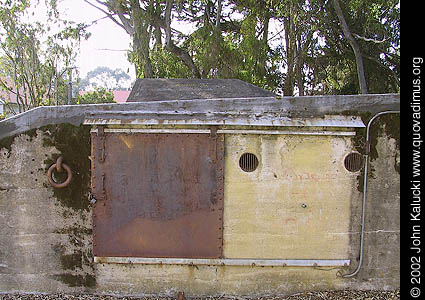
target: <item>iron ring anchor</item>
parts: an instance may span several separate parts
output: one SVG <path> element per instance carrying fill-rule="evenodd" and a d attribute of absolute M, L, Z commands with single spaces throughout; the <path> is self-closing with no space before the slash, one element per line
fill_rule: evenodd
<path fill-rule="evenodd" d="M 56 188 L 63 188 L 69 185 L 70 182 L 72 178 L 72 172 L 69 166 L 63 163 L 62 162 L 63 159 L 61 155 L 54 164 L 50 166 L 47 172 L 47 174 L 48 180 L 51 185 Z M 52 176 L 55 169 L 60 172 L 64 169 L 67 172 L 67 176 L 66 180 L 62 183 L 58 183 L 54 180 Z"/>

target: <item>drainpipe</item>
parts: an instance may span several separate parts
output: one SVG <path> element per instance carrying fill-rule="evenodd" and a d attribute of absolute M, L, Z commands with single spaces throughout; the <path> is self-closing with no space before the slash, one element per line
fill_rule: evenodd
<path fill-rule="evenodd" d="M 385 111 L 377 114 L 370 119 L 367 126 L 366 133 L 366 148 L 364 157 L 365 161 L 364 165 L 363 192 L 362 215 L 361 231 L 360 250 L 360 254 L 359 263 L 355 271 L 349 274 L 342 275 L 343 278 L 349 278 L 355 276 L 360 270 L 362 266 L 364 253 L 364 246 L 365 224 L 365 218 L 367 190 L 367 184 L 369 164 L 370 142 L 370 128 L 374 120 L 380 116 L 386 114 L 391 114 L 400 113 L 400 111 Z"/>

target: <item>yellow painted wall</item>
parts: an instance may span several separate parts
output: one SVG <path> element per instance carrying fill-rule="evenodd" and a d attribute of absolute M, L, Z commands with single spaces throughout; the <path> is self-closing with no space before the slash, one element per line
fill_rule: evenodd
<path fill-rule="evenodd" d="M 350 203 L 353 193 L 356 189 L 356 173 L 351 173 L 344 169 L 344 157 L 353 150 L 350 137 L 332 136 L 268 135 L 237 135 L 228 134 L 225 138 L 225 176 L 223 253 L 225 258 L 311 259 L 348 259 L 349 241 Z M 243 172 L 239 166 L 239 157 L 246 152 L 254 153 L 260 160 L 258 168 L 253 172 Z"/>

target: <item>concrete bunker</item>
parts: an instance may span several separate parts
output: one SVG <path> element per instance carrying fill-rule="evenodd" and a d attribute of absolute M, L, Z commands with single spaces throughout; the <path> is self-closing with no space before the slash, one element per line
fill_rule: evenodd
<path fill-rule="evenodd" d="M 329 288 L 397 288 L 397 270 L 390 261 L 399 253 L 389 253 L 387 260 L 381 257 L 380 275 L 373 274 L 372 279 L 363 274 L 353 279 L 340 278 L 337 274 L 352 271 L 358 264 L 361 199 L 359 180 L 363 171 L 359 144 L 368 121 L 364 116 L 399 108 L 399 95 L 389 95 L 301 97 L 277 100 L 271 93 L 235 80 L 145 80 L 137 82 L 129 98 L 131 103 L 112 105 L 49 107 L 34 110 L 10 120 L 3 121 L 0 128 L 2 136 L 19 134 L 37 128 L 34 139 L 39 141 L 58 132 L 43 125 L 69 123 L 76 125 L 86 138 L 84 165 L 70 165 L 70 157 L 58 151 L 59 143 L 51 143 L 49 149 L 55 153 L 42 169 L 44 173 L 61 153 L 64 163 L 69 163 L 76 181 L 82 178 L 88 205 L 67 205 L 57 193 L 67 193 L 68 186 L 58 192 L 48 184 L 44 174 L 39 191 L 44 193 L 36 203 L 41 209 L 50 208 L 55 221 L 37 220 L 51 224 L 46 233 L 50 242 L 45 245 L 35 242 L 41 261 L 49 262 L 48 266 L 32 265 L 28 274 L 43 273 L 37 280 L 25 274 L 14 281 L 9 278 L 16 269 L 26 270 L 17 262 L 19 255 L 1 255 L 4 272 L 1 290 L 50 291 L 58 281 L 63 283 L 62 289 L 73 292 L 84 290 L 100 293 L 171 295 L 180 289 L 193 296 L 226 294 L 243 295 L 286 294 L 301 290 Z M 10 206 L 9 199 L 16 199 L 30 208 L 29 187 L 25 191 L 1 188 L 1 204 L 7 214 L 33 220 L 32 212 L 18 213 L 19 205 Z M 1 253 L 16 246 L 8 244 L 14 236 L 20 236 L 18 229 L 5 230 Z M 13 141 L 9 154 L 26 144 L 18 138 Z M 384 134 L 376 146 L 393 142 Z M 42 156 L 46 150 L 41 146 L 30 150 Z M 13 164 L 6 157 L 2 157 L 5 166 Z M 374 172 L 385 172 L 382 167 L 375 165 Z M 396 233 L 390 237 L 395 244 L 399 237 Z M 397 185 L 397 173 L 389 177 Z M 372 185 L 371 193 L 378 194 L 377 188 Z M 364 268 L 368 271 L 373 263 L 368 262 Z M 378 250 L 366 247 L 365 252 Z"/>

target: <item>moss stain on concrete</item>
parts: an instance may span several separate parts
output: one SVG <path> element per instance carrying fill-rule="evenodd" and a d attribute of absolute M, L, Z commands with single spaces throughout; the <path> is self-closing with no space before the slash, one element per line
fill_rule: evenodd
<path fill-rule="evenodd" d="M 388 136 L 387 137 L 396 141 L 396 149 L 397 153 L 400 153 L 400 114 L 389 114 L 387 115 L 383 115 L 376 119 L 375 124 L 372 124 L 371 129 L 371 148 L 370 157 L 371 161 L 379 157 L 376 148 L 378 141 L 378 137 Z M 398 174 L 400 174 L 400 163 L 395 158 L 394 167 Z"/>
<path fill-rule="evenodd" d="M 62 282 L 70 287 L 81 287 L 92 288 L 96 286 L 96 277 L 94 276 L 94 272 L 93 259 L 86 253 L 89 253 L 91 249 L 81 248 L 81 246 L 75 245 L 75 250 L 72 252 L 67 251 L 69 245 L 59 244 L 54 245 L 53 249 L 57 256 L 60 262 L 63 273 L 54 275 L 53 278 L 58 281 Z M 88 273 L 86 267 L 88 267 Z"/>
<path fill-rule="evenodd" d="M 68 227 L 56 229 L 55 233 L 67 236 L 67 242 L 61 242 L 51 247 L 56 256 L 60 267 L 60 274 L 52 275 L 52 278 L 62 282 L 70 287 L 81 287 L 92 288 L 96 286 L 96 278 L 94 274 L 93 258 L 91 252 L 91 241 L 92 229 L 82 225 L 75 224 L 72 220 L 75 216 L 85 218 L 90 209 L 90 204 L 88 197 L 90 186 L 90 137 L 90 127 L 76 126 L 66 124 L 45 126 L 22 133 L 29 142 L 42 131 L 44 137 L 43 146 L 56 148 L 60 154 L 45 156 L 43 173 L 47 172 L 48 168 L 55 162 L 60 155 L 64 158 L 63 162 L 69 166 L 73 173 L 73 179 L 68 187 L 61 189 L 52 188 L 49 184 L 45 185 L 46 189 L 51 189 L 58 204 L 63 207 L 62 217 L 70 220 Z M 8 158 L 13 150 L 13 145 L 17 136 L 11 136 L 0 140 L 0 148 Z M 55 179 L 59 181 L 64 180 L 65 173 L 55 173 Z"/>
<path fill-rule="evenodd" d="M 75 275 L 66 273 L 64 274 L 54 275 L 53 277 L 57 280 L 62 282 L 66 284 L 70 287 L 79 287 L 83 286 L 88 288 L 92 288 L 96 286 L 96 280 L 95 276 L 91 275 Z"/>
<path fill-rule="evenodd" d="M 400 150 L 400 114 L 386 114 L 378 117 L 371 126 L 370 131 L 370 135 L 371 141 L 369 157 L 370 161 L 372 161 L 379 157 L 376 148 L 378 137 L 381 137 L 385 135 L 389 138 L 395 139 L 396 143 L 396 149 L 399 154 Z M 356 135 L 352 138 L 354 150 L 362 154 L 365 154 L 366 148 L 366 128 L 355 128 Z M 373 116 L 370 112 L 346 111 L 341 114 L 346 115 L 359 116 L 362 120 L 366 127 Z M 364 170 L 362 169 L 357 177 L 357 189 L 359 192 L 363 192 L 363 184 Z M 396 156 L 394 164 L 394 167 L 398 174 L 400 174 L 400 164 Z M 369 171 L 369 176 L 374 177 L 374 170 L 371 165 Z"/>
<path fill-rule="evenodd" d="M 12 149 L 12 145 L 14 142 L 16 136 L 9 136 L 11 137 L 6 137 L 0 140 L 0 150 L 2 149 L 6 149 L 8 152 L 7 157 L 9 157 Z M 27 138 L 31 141 L 37 134 L 36 129 L 31 129 L 33 130 L 26 131 L 24 134 L 29 137 Z"/>
<path fill-rule="evenodd" d="M 90 156 L 90 127 L 76 126 L 68 124 L 61 124 L 59 125 L 52 125 L 41 128 L 50 136 L 44 140 L 45 146 L 52 146 L 59 150 L 60 154 L 49 157 L 44 161 L 46 173 L 50 165 L 54 164 L 59 156 L 63 156 L 63 162 L 69 166 L 74 174 L 71 182 L 68 187 L 53 190 L 55 196 L 63 206 L 76 210 L 89 210 L 90 204 L 88 200 L 88 196 L 90 187 L 90 161 L 88 157 Z M 57 174 L 58 180 L 62 180 L 61 175 Z"/>

